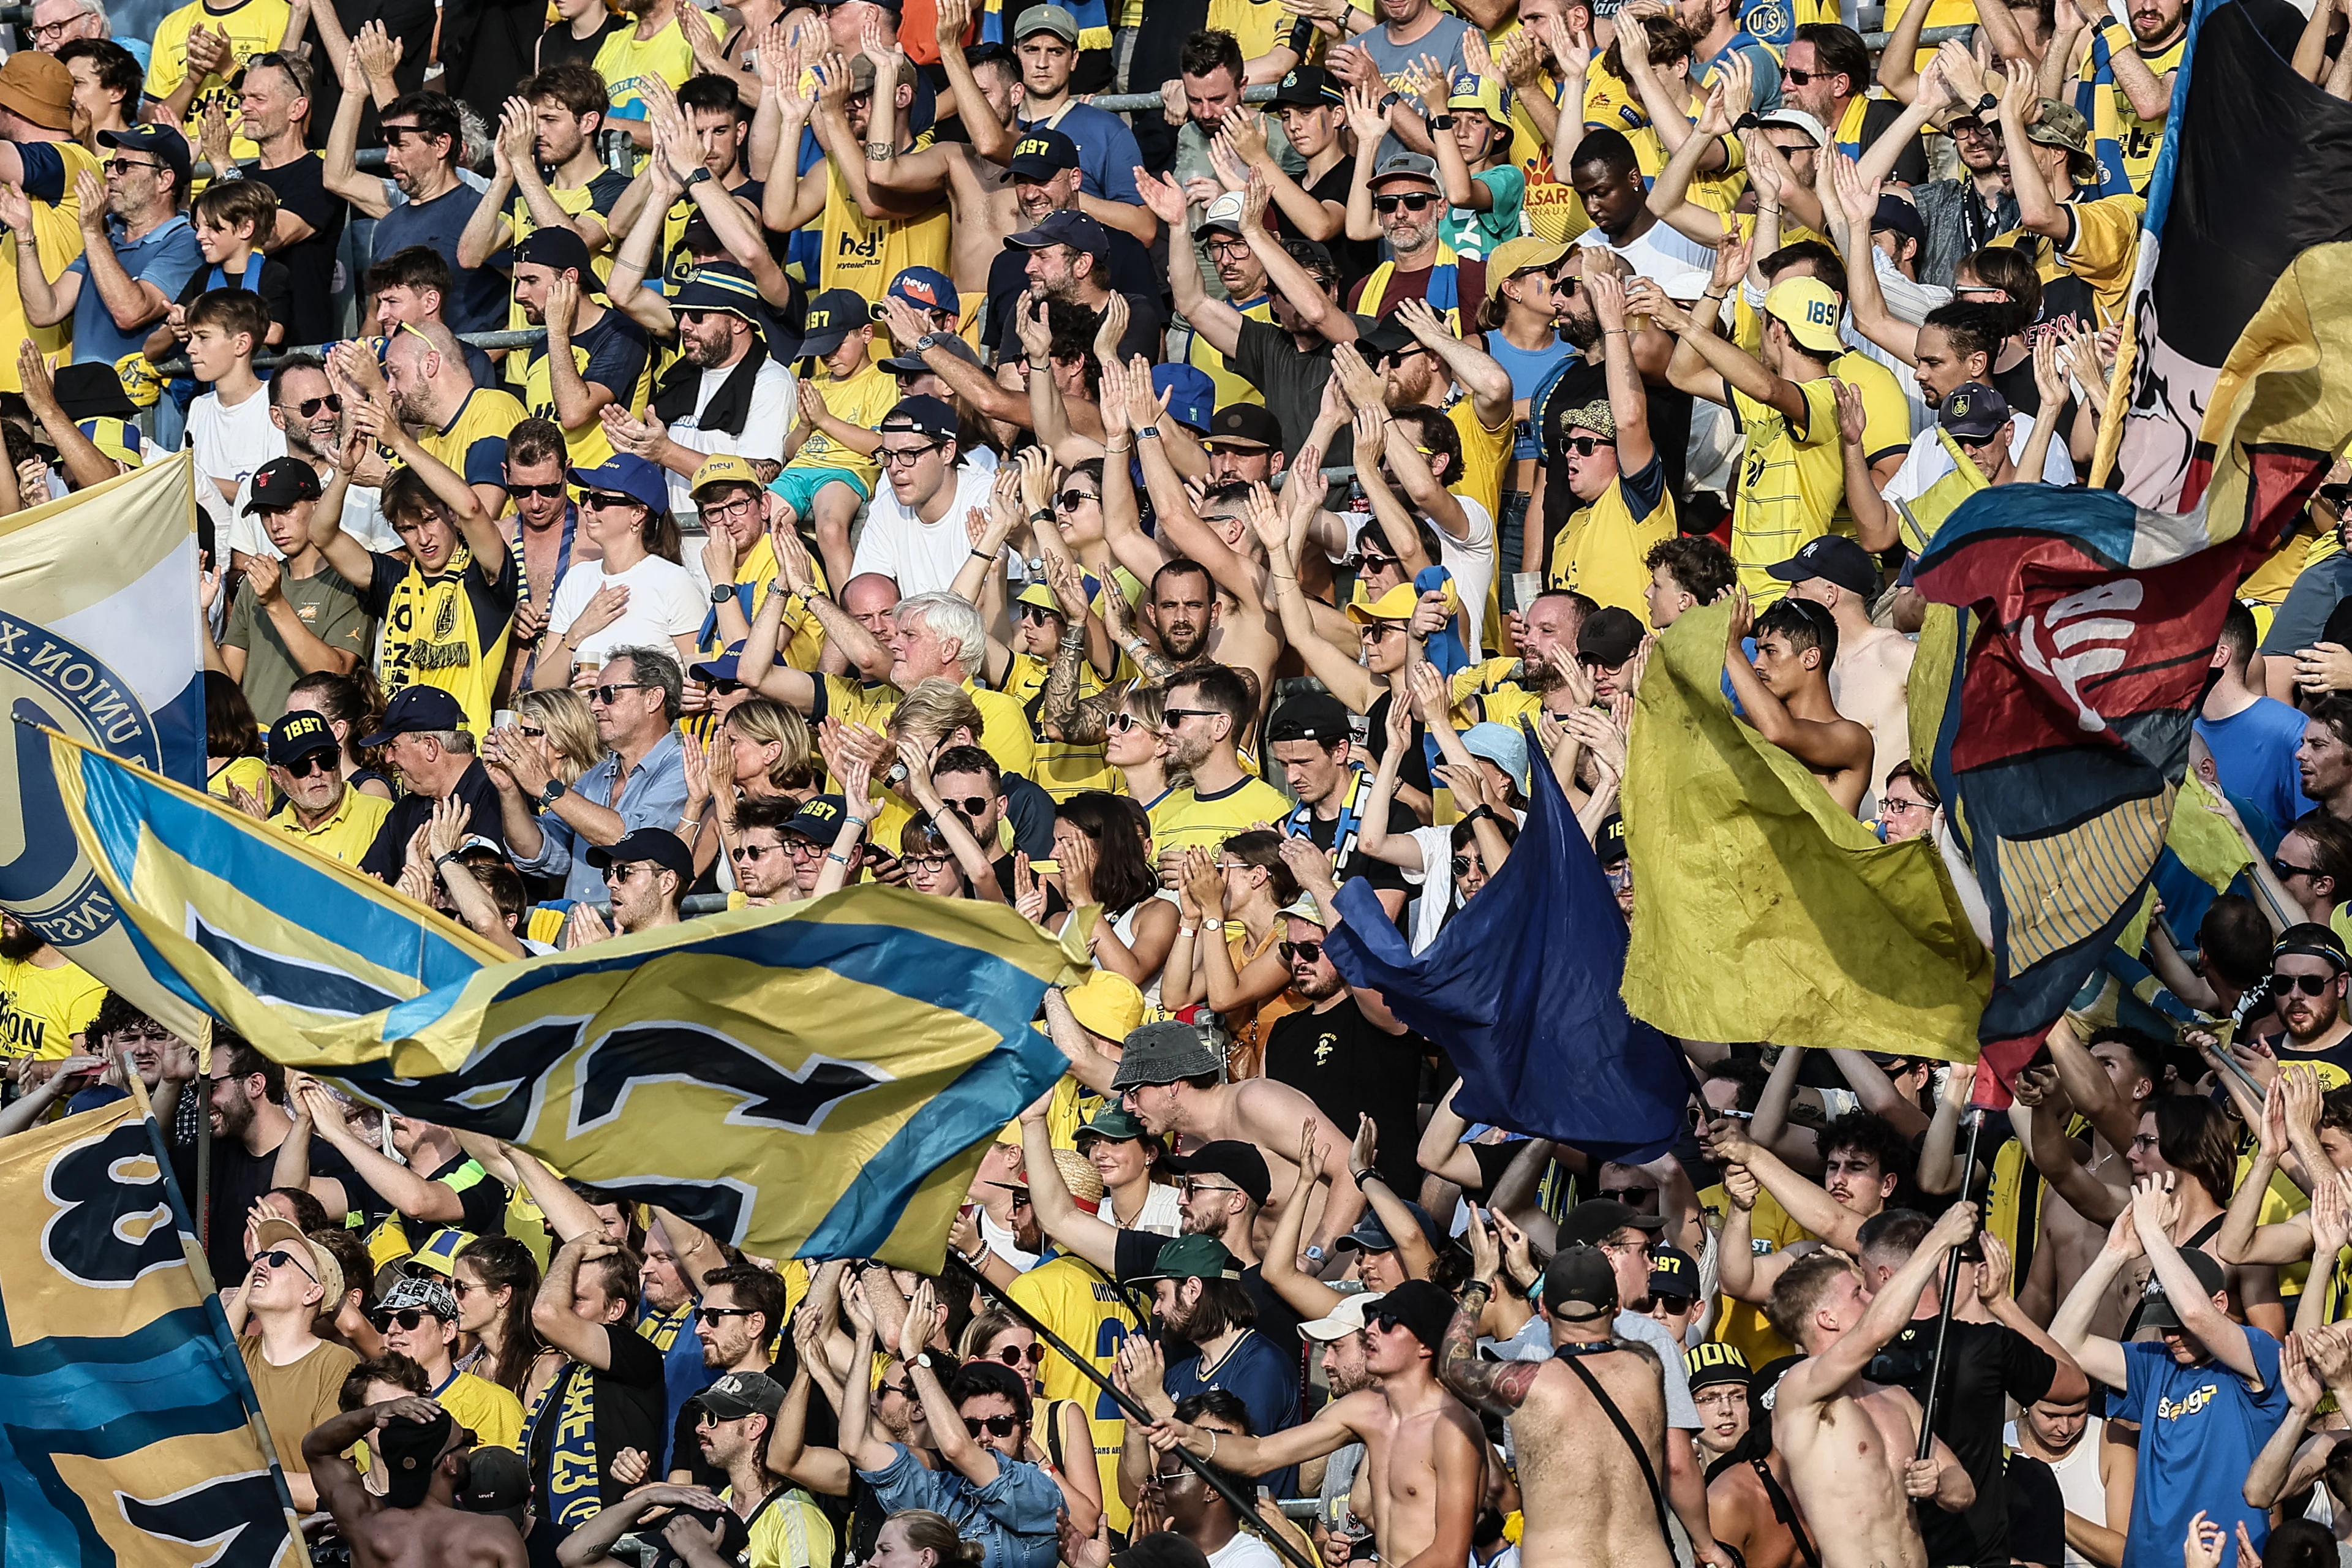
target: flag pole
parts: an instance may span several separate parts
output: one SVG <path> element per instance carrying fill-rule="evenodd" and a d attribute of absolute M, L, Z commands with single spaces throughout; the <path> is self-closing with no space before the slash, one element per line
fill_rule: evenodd
<path fill-rule="evenodd" d="M 1016 1302 L 964 1259 L 950 1251 L 946 1258 L 950 1269 L 962 1274 L 1008 1314 L 1031 1331 L 1040 1342 L 1060 1355 L 1119 1406 L 1129 1420 L 1150 1426 L 1156 1420 L 1139 1403 L 1118 1388 L 1024 1306 Z M 1255 1500 L 1245 1497 L 1220 1473 L 1179 1444 L 1170 1450 L 1234 1508 L 1237 1524 L 1256 1519 Z M 1324 1568 L 1300 1553 L 1294 1543 L 1277 1532 L 1265 1531 L 1263 1537 L 1296 1568 Z"/>
<path fill-rule="evenodd" d="M 1922 1405 L 1922 1416 L 1915 1458 L 1923 1460 L 1930 1456 L 1935 1439 L 1933 1422 L 1937 1412 L 1937 1396 L 1945 1365 L 1949 1330 L 1956 1304 L 1963 1252 L 1975 1242 L 1973 1237 L 1953 1252 L 1946 1268 L 1929 1381 Z M 1958 1201 L 1968 1202 L 1969 1187 L 1975 1178 L 1979 1141 L 1987 1110 L 1972 1102 L 1963 1114 L 1969 1119 Z"/>
<path fill-rule="evenodd" d="M 198 1068 L 195 1082 L 204 1085 L 196 1121 L 195 1184 L 194 1223 L 200 1247 L 209 1249 L 211 1223 L 212 1130 L 211 1106 L 214 1022 L 208 1017 L 205 1022 L 201 1039 L 194 1045 Z"/>

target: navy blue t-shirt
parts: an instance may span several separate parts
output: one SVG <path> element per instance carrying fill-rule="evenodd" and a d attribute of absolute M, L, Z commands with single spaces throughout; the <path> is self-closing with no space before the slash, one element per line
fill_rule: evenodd
<path fill-rule="evenodd" d="M 455 298 L 445 301 L 444 319 L 452 331 L 463 334 L 498 330 L 506 323 L 509 285 L 503 276 L 489 268 L 464 268 L 458 263 L 457 242 L 482 196 L 462 181 L 447 192 L 428 201 L 403 203 L 376 223 L 373 260 L 380 262 L 412 246 L 425 246 L 442 257 L 453 271 Z"/>
<path fill-rule="evenodd" d="M 1246 1330 L 1237 1342 L 1205 1374 L 1197 1351 L 1166 1366 L 1164 1389 L 1174 1401 L 1213 1389 L 1225 1391 L 1239 1398 L 1248 1412 L 1258 1435 L 1264 1436 L 1297 1424 L 1298 1387 L 1295 1361 L 1254 1330 Z M 1295 1495 L 1297 1468 L 1287 1468 L 1259 1478 L 1278 1498 Z"/>

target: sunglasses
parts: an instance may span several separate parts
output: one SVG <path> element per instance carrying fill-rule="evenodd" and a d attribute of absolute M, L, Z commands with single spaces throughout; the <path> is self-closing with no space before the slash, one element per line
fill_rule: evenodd
<path fill-rule="evenodd" d="M 339 395 L 330 394 L 323 396 L 303 399 L 295 405 L 303 418 L 314 417 L 323 409 L 339 414 L 343 411 L 343 404 Z"/>
<path fill-rule="evenodd" d="M 319 773 L 335 771 L 336 760 L 331 753 L 318 751 L 287 763 L 279 764 L 289 776 L 296 778 L 306 778 Z"/>
<path fill-rule="evenodd" d="M 1143 721 L 1133 713 L 1122 710 L 1108 717 L 1104 721 L 1106 730 L 1111 732 L 1125 734 L 1143 725 Z"/>
<path fill-rule="evenodd" d="M 1807 86 L 1820 78 L 1820 73 L 1811 72 L 1792 68 L 1784 68 L 1784 79 L 1787 82 L 1799 86 Z"/>
<path fill-rule="evenodd" d="M 1384 1332 L 1393 1331 L 1405 1324 L 1403 1319 L 1394 1312 L 1383 1309 L 1377 1309 L 1366 1314 L 1366 1326 Z"/>
<path fill-rule="evenodd" d="M 1017 606 L 1018 619 L 1024 623 L 1043 625 L 1050 618 L 1058 617 L 1059 611 L 1031 604 L 1023 604 Z"/>
<path fill-rule="evenodd" d="M 751 1309 L 724 1308 L 698 1306 L 696 1314 L 698 1321 L 705 1325 L 715 1325 L 724 1318 L 752 1316 L 757 1310 Z"/>
<path fill-rule="evenodd" d="M 998 1362 L 1009 1367 L 1019 1367 L 1024 1362 L 1032 1366 L 1041 1363 L 1045 1352 L 1042 1345 L 1033 1342 L 1025 1347 L 1008 1346 L 987 1355 L 982 1359 Z"/>
<path fill-rule="evenodd" d="M 1650 1310 L 1662 1310 L 1670 1315 L 1679 1315 L 1689 1309 L 1692 1299 L 1686 1296 L 1655 1294 L 1635 1303 L 1635 1310 L 1646 1315 Z"/>
<path fill-rule="evenodd" d="M 1318 941 L 1297 942 L 1283 941 L 1277 944 L 1277 952 L 1286 964 L 1303 957 L 1307 963 L 1312 963 L 1319 961 L 1324 944 Z"/>
<path fill-rule="evenodd" d="M 1360 573 L 1385 571 L 1399 564 L 1397 558 L 1369 552 L 1362 552 L 1346 558 L 1342 564 L 1351 571 Z"/>
<path fill-rule="evenodd" d="M 730 851 L 730 858 L 739 861 L 755 861 L 768 855 L 780 852 L 781 846 L 754 846 L 747 845 L 735 847 Z"/>
<path fill-rule="evenodd" d="M 1454 875 L 1457 877 L 1466 876 L 1482 864 L 1476 858 L 1466 854 L 1457 854 L 1451 857 L 1451 867 Z"/>
<path fill-rule="evenodd" d="M 1022 1424 L 1015 1416 L 1000 1415 L 982 1418 L 964 1417 L 963 1422 L 969 1435 L 974 1438 L 980 1437 L 984 1430 L 989 1435 L 1001 1438 L 1011 1436 L 1020 1430 Z"/>
<path fill-rule="evenodd" d="M 536 484 L 510 484 L 506 487 L 510 497 L 517 499 L 533 498 L 543 499 L 558 499 L 563 495 L 567 487 L 562 481 Z"/>
<path fill-rule="evenodd" d="M 1393 214 L 1401 207 L 1409 212 L 1418 214 L 1438 203 L 1442 198 L 1434 193 L 1412 193 L 1413 194 L 1374 196 L 1372 204 L 1377 212 L 1382 215 Z"/>
<path fill-rule="evenodd" d="M 646 689 L 645 683 L 632 682 L 601 684 L 588 689 L 593 700 L 605 706 L 613 705 L 618 700 L 616 693 L 623 690 Z"/>
<path fill-rule="evenodd" d="M 583 504 L 593 510 L 614 510 L 625 507 L 644 507 L 645 503 L 631 496 L 610 491 L 590 490 L 583 495 Z"/>
<path fill-rule="evenodd" d="M 910 1396 L 910 1386 L 906 1383 L 893 1383 L 885 1381 L 877 1384 L 875 1390 L 877 1396 L 895 1394 L 903 1397 Z"/>
<path fill-rule="evenodd" d="M 102 166 L 107 173 L 120 176 L 134 169 L 160 169 L 163 165 L 156 163 L 142 160 L 135 160 L 118 156 L 104 163 Z"/>
<path fill-rule="evenodd" d="M 395 1323 L 404 1331 L 414 1331 L 434 1315 L 422 1309 L 411 1308 L 395 1310 L 380 1310 L 371 1316 L 371 1321 L 378 1332 L 386 1332 Z"/>
<path fill-rule="evenodd" d="M 530 738 L 543 738 L 547 732 L 543 727 L 535 727 L 519 724 L 517 727 L 520 733 Z"/>
<path fill-rule="evenodd" d="M 1633 1186 L 1612 1188 L 1595 1188 L 1595 1195 L 1599 1198 L 1637 1207 L 1653 1199 L 1657 1192 L 1655 1188 Z"/>
<path fill-rule="evenodd" d="M 1172 728 L 1181 723 L 1182 720 L 1192 717 L 1214 718 L 1222 716 L 1222 710 L 1184 709 L 1166 706 L 1163 710 L 1163 727 Z"/>
<path fill-rule="evenodd" d="M 1084 504 L 1099 499 L 1095 493 L 1074 489 L 1062 491 L 1055 499 L 1056 506 L 1062 510 L 1074 510 Z"/>
<path fill-rule="evenodd" d="M 722 697 L 734 695 L 748 689 L 747 684 L 738 679 L 724 678 L 718 678 L 704 683 L 711 694 Z"/>
<path fill-rule="evenodd" d="M 1177 1185 L 1181 1193 L 1187 1195 L 1199 1193 L 1241 1192 L 1237 1186 L 1204 1181 L 1194 1177 L 1180 1178 Z"/>
<path fill-rule="evenodd" d="M 2275 996 L 2284 996 L 2299 992 L 2307 996 L 2319 997 L 2327 994 L 2338 977 L 2335 975 L 2317 976 L 2309 974 L 2296 975 L 2274 973 L 2270 977 L 2271 992 Z"/>
<path fill-rule="evenodd" d="M 2275 877 L 2284 881 L 2298 876 L 2312 876 L 2318 869 L 2314 867 L 2295 866 L 2280 858 L 2273 858 L 2270 862 L 2270 868 Z"/>
<path fill-rule="evenodd" d="M 967 818 L 975 818 L 985 813 L 991 804 L 990 796 L 966 796 L 962 797 L 942 797 L 943 804 L 957 810 Z"/>
<path fill-rule="evenodd" d="M 257 1255 L 256 1261 L 266 1265 L 273 1269 L 292 1267 L 316 1282 L 317 1277 L 307 1261 L 289 1250 L 280 1247 L 268 1250 Z"/>
<path fill-rule="evenodd" d="M 1616 444 L 1613 439 L 1590 436 L 1564 437 L 1561 442 L 1565 449 L 1580 457 L 1590 457 L 1599 450 L 1613 448 Z"/>

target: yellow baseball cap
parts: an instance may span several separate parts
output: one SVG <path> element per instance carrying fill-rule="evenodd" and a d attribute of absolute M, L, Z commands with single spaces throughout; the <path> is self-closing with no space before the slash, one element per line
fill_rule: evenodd
<path fill-rule="evenodd" d="M 1051 588 L 1045 583 L 1032 581 L 1016 595 L 1015 602 L 1042 607 L 1058 616 L 1064 615 L 1060 602 Z"/>
<path fill-rule="evenodd" d="M 1125 977 L 1108 970 L 1097 968 L 1083 984 L 1066 990 L 1065 997 L 1076 1020 L 1092 1034 L 1111 1041 L 1120 1041 L 1141 1024 L 1145 1006 L 1142 992 Z"/>
<path fill-rule="evenodd" d="M 1448 100 L 1448 110 L 1465 110 L 1482 114 L 1507 132 L 1512 129 L 1509 89 L 1502 82 L 1476 76 L 1465 76 L 1454 87 Z"/>
<path fill-rule="evenodd" d="M 1347 616 L 1360 624 L 1370 624 L 1376 621 L 1404 621 L 1410 619 L 1419 605 L 1420 592 L 1410 583 L 1404 583 L 1387 590 L 1378 599 L 1367 601 L 1360 596 L 1346 607 Z"/>
<path fill-rule="evenodd" d="M 1779 282 L 1765 295 L 1764 311 L 1783 323 L 1800 347 L 1815 353 L 1833 355 L 1845 352 L 1839 330 L 1843 308 L 1838 295 L 1827 285 L 1814 278 L 1796 278 Z"/>
<path fill-rule="evenodd" d="M 720 483 L 738 483 L 756 490 L 765 488 L 748 458 L 730 453 L 711 455 L 695 470 L 689 489 L 692 493 L 698 495 L 705 487 Z"/>
<path fill-rule="evenodd" d="M 1549 270 L 1570 252 L 1570 246 L 1530 236 L 1515 238 L 1496 247 L 1487 258 L 1486 279 L 1486 297 L 1491 300 L 1498 295 L 1504 283 L 1517 276 L 1534 270 Z"/>

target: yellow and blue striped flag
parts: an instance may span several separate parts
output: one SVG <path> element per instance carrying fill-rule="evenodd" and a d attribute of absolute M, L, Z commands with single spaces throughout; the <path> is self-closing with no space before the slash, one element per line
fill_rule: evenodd
<path fill-rule="evenodd" d="M 933 1271 L 982 1147 L 1062 1074 L 1065 1058 L 1032 1024 L 1046 986 L 1082 976 L 1084 958 L 1008 908 L 862 886 L 806 905 L 734 910 L 521 963 L 470 966 L 458 930 L 437 914 L 297 849 L 218 803 L 58 736 L 53 754 L 68 819 L 136 935 L 140 961 L 160 984 L 199 1000 L 275 1059 L 336 1082 L 372 1104 L 517 1144 L 579 1180 L 666 1207 L 759 1257 L 868 1257 Z"/>
<path fill-rule="evenodd" d="M 128 1099 L 0 1140 L 0 1395 L 9 1414 L 0 1427 L 0 1500 L 5 1500 L 5 1551 L 8 1563 L 170 1568 L 198 1562 L 281 1568 L 306 1563 L 289 1495 L 268 1440 L 298 1444 L 302 1433 L 265 1435 L 248 1377 L 219 1305 L 190 1259 L 200 1256 L 144 1098 Z"/>

